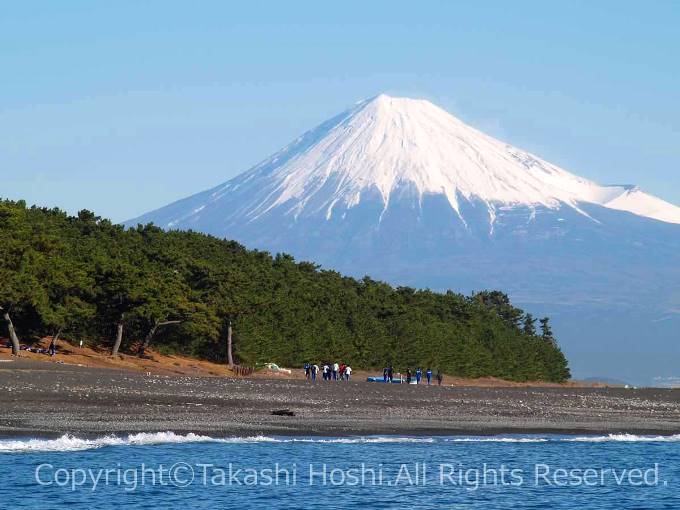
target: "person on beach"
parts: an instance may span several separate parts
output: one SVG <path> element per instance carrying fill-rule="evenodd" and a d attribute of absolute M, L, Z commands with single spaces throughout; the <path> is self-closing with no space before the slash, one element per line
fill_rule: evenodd
<path fill-rule="evenodd" d="M 339 365 L 336 361 L 333 366 L 332 375 L 334 381 L 338 381 Z"/>
<path fill-rule="evenodd" d="M 417 367 L 415 375 L 416 377 L 416 383 L 419 385 L 422 379 L 422 369 Z"/>
<path fill-rule="evenodd" d="M 410 368 L 408 368 L 406 374 L 406 378 L 407 384 L 411 384 L 412 378 L 412 373 Z"/>
<path fill-rule="evenodd" d="M 310 378 L 310 368 L 311 368 L 309 363 L 305 363 L 304 366 L 305 377 L 308 381 Z"/>
<path fill-rule="evenodd" d="M 389 382 L 392 383 L 393 381 L 393 368 L 391 364 L 389 364 L 387 370 L 387 377 Z"/>
<path fill-rule="evenodd" d="M 437 379 L 438 386 L 441 386 L 443 381 L 443 376 L 440 371 L 439 369 L 438 369 L 436 377 Z"/>
<path fill-rule="evenodd" d="M 312 382 L 315 382 L 319 370 L 319 366 L 315 364 L 311 366 L 311 378 Z"/>
<path fill-rule="evenodd" d="M 329 380 L 330 370 L 328 363 L 324 363 L 322 368 L 323 372 L 322 376 L 324 381 L 325 381 Z"/>
<path fill-rule="evenodd" d="M 344 362 L 340 364 L 339 371 L 339 378 L 341 381 L 344 380 L 345 371 L 347 367 L 347 366 Z"/>
<path fill-rule="evenodd" d="M 428 387 L 431 383 L 432 375 L 432 370 L 428 367 L 427 371 L 426 372 L 427 383 Z"/>
<path fill-rule="evenodd" d="M 351 375 L 352 369 L 350 366 L 346 366 L 344 371 L 344 375 L 345 381 L 349 381 Z"/>

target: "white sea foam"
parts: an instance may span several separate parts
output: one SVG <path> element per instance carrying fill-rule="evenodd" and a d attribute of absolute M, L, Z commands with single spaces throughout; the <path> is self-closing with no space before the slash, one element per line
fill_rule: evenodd
<path fill-rule="evenodd" d="M 212 439 L 216 442 L 239 443 L 262 443 L 266 442 L 279 443 L 303 443 L 326 444 L 368 444 L 375 443 L 379 444 L 386 443 L 433 443 L 437 439 L 430 437 L 407 437 L 385 436 L 384 437 L 374 436 L 326 438 L 297 437 L 293 438 L 289 437 L 279 437 L 255 436 L 254 437 L 238 438 Z"/>
<path fill-rule="evenodd" d="M 111 435 L 93 439 L 85 439 L 67 435 L 54 439 L 0 440 L 0 453 L 45 452 L 61 452 L 80 451 L 112 446 L 133 446 L 163 444 L 202 443 L 252 444 L 261 443 L 357 444 L 434 443 L 438 442 L 453 443 L 531 443 L 564 442 L 601 443 L 608 442 L 680 442 L 680 434 L 668 436 L 645 436 L 630 434 L 610 434 L 605 436 L 549 437 L 509 437 L 501 436 L 479 437 L 409 437 L 381 436 L 326 438 L 309 438 L 271 437 L 261 435 L 246 437 L 218 438 L 190 433 L 185 435 L 168 432 L 135 433 L 124 437 Z"/>
<path fill-rule="evenodd" d="M 609 442 L 680 442 L 680 434 L 668 436 L 650 436 L 630 434 L 611 434 L 604 436 L 588 436 L 568 438 L 564 438 L 563 441 L 570 442 L 590 442 L 594 443 Z"/>
<path fill-rule="evenodd" d="M 483 438 L 475 437 L 448 438 L 444 441 L 451 442 L 461 442 L 465 443 L 470 442 L 482 442 L 505 443 L 539 443 L 548 442 L 549 438 L 537 437 L 497 437 L 485 437 Z"/>
<path fill-rule="evenodd" d="M 494 443 L 535 443 L 558 442 L 574 442 L 593 443 L 616 442 L 680 442 L 680 434 L 667 436 L 653 436 L 629 434 L 611 434 L 604 436 L 586 436 L 564 437 L 557 436 L 539 437 L 505 437 L 501 436 L 481 437 L 467 437 L 445 438 L 444 442 L 465 443 L 487 442 Z"/>
<path fill-rule="evenodd" d="M 436 440 L 432 438 L 400 437 L 358 437 L 336 438 L 279 438 L 260 435 L 247 437 L 218 438 L 190 433 L 185 435 L 168 432 L 158 432 L 154 433 L 138 433 L 122 437 L 110 435 L 94 439 L 86 439 L 75 437 L 71 435 L 64 435 L 56 439 L 0 440 L 0 453 L 41 452 L 57 452 L 80 451 L 111 446 L 126 446 L 164 444 L 196 443 L 205 442 L 238 444 L 259 443 L 326 443 L 349 444 L 392 443 L 431 443 Z"/>
<path fill-rule="evenodd" d="M 317 443 L 352 444 L 390 443 L 432 443 L 436 441 L 435 438 L 427 437 L 391 437 L 359 437 L 337 438 L 298 438 L 282 440 L 284 442 Z"/>
<path fill-rule="evenodd" d="M 93 439 L 86 439 L 75 437 L 71 435 L 64 435 L 56 439 L 3 440 L 0 441 L 0 453 L 23 452 L 48 452 L 79 451 L 111 446 L 140 445 L 146 445 L 170 443 L 183 443 L 216 441 L 212 438 L 191 433 L 182 435 L 171 432 L 158 432 L 156 433 L 139 433 L 121 437 L 111 435 Z"/>

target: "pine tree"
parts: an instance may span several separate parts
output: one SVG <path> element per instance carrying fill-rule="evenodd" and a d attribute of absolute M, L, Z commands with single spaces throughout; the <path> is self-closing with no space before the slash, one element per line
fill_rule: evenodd
<path fill-rule="evenodd" d="M 536 336 L 536 320 L 531 313 L 527 313 L 524 317 L 523 331 L 525 335 L 532 336 Z"/>
<path fill-rule="evenodd" d="M 544 317 L 540 320 L 541 334 L 541 338 L 545 341 L 550 343 L 556 346 L 556 341 L 553 334 L 551 327 L 549 323 L 549 317 Z"/>

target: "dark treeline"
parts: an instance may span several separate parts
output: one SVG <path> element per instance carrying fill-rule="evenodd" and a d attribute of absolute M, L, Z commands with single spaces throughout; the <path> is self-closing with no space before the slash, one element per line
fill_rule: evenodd
<path fill-rule="evenodd" d="M 0 208 L 0 312 L 4 319 L 4 333 L 18 342 L 46 336 L 84 341 L 89 345 L 141 354 L 146 347 L 219 361 L 227 361 L 227 340 L 233 339 L 234 362 L 249 365 L 272 361 L 287 366 L 297 366 L 308 360 L 340 359 L 357 368 L 381 368 L 390 362 L 396 367 L 430 366 L 451 374 L 467 377 L 494 376 L 514 380 L 565 381 L 569 376 L 566 359 L 554 341 L 547 318 L 539 321 L 511 305 L 504 293 L 487 291 L 468 296 L 396 287 L 365 277 L 359 281 L 282 254 L 248 250 L 237 243 L 194 232 L 165 231 L 150 225 L 127 230 L 86 210 L 73 217 L 57 209 L 27 208 L 24 202 L 1 201 Z"/>

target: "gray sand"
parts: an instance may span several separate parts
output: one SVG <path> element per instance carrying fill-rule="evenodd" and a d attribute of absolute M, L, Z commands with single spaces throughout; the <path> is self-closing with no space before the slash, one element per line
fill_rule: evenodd
<path fill-rule="evenodd" d="M 180 433 L 192 432 L 216 436 L 271 435 L 349 435 L 394 434 L 404 435 L 443 434 L 557 433 L 562 434 L 596 434 L 625 432 L 639 434 L 680 434 L 680 390 L 655 389 L 525 388 L 430 387 L 368 383 L 361 381 L 310 384 L 302 380 L 205 378 L 155 375 L 18 360 L 0 365 L 0 436 L 34 436 L 51 437 L 65 433 L 88 437 L 114 433 L 169 431 Z M 271 410 L 291 409 L 296 416 L 273 416 Z"/>

